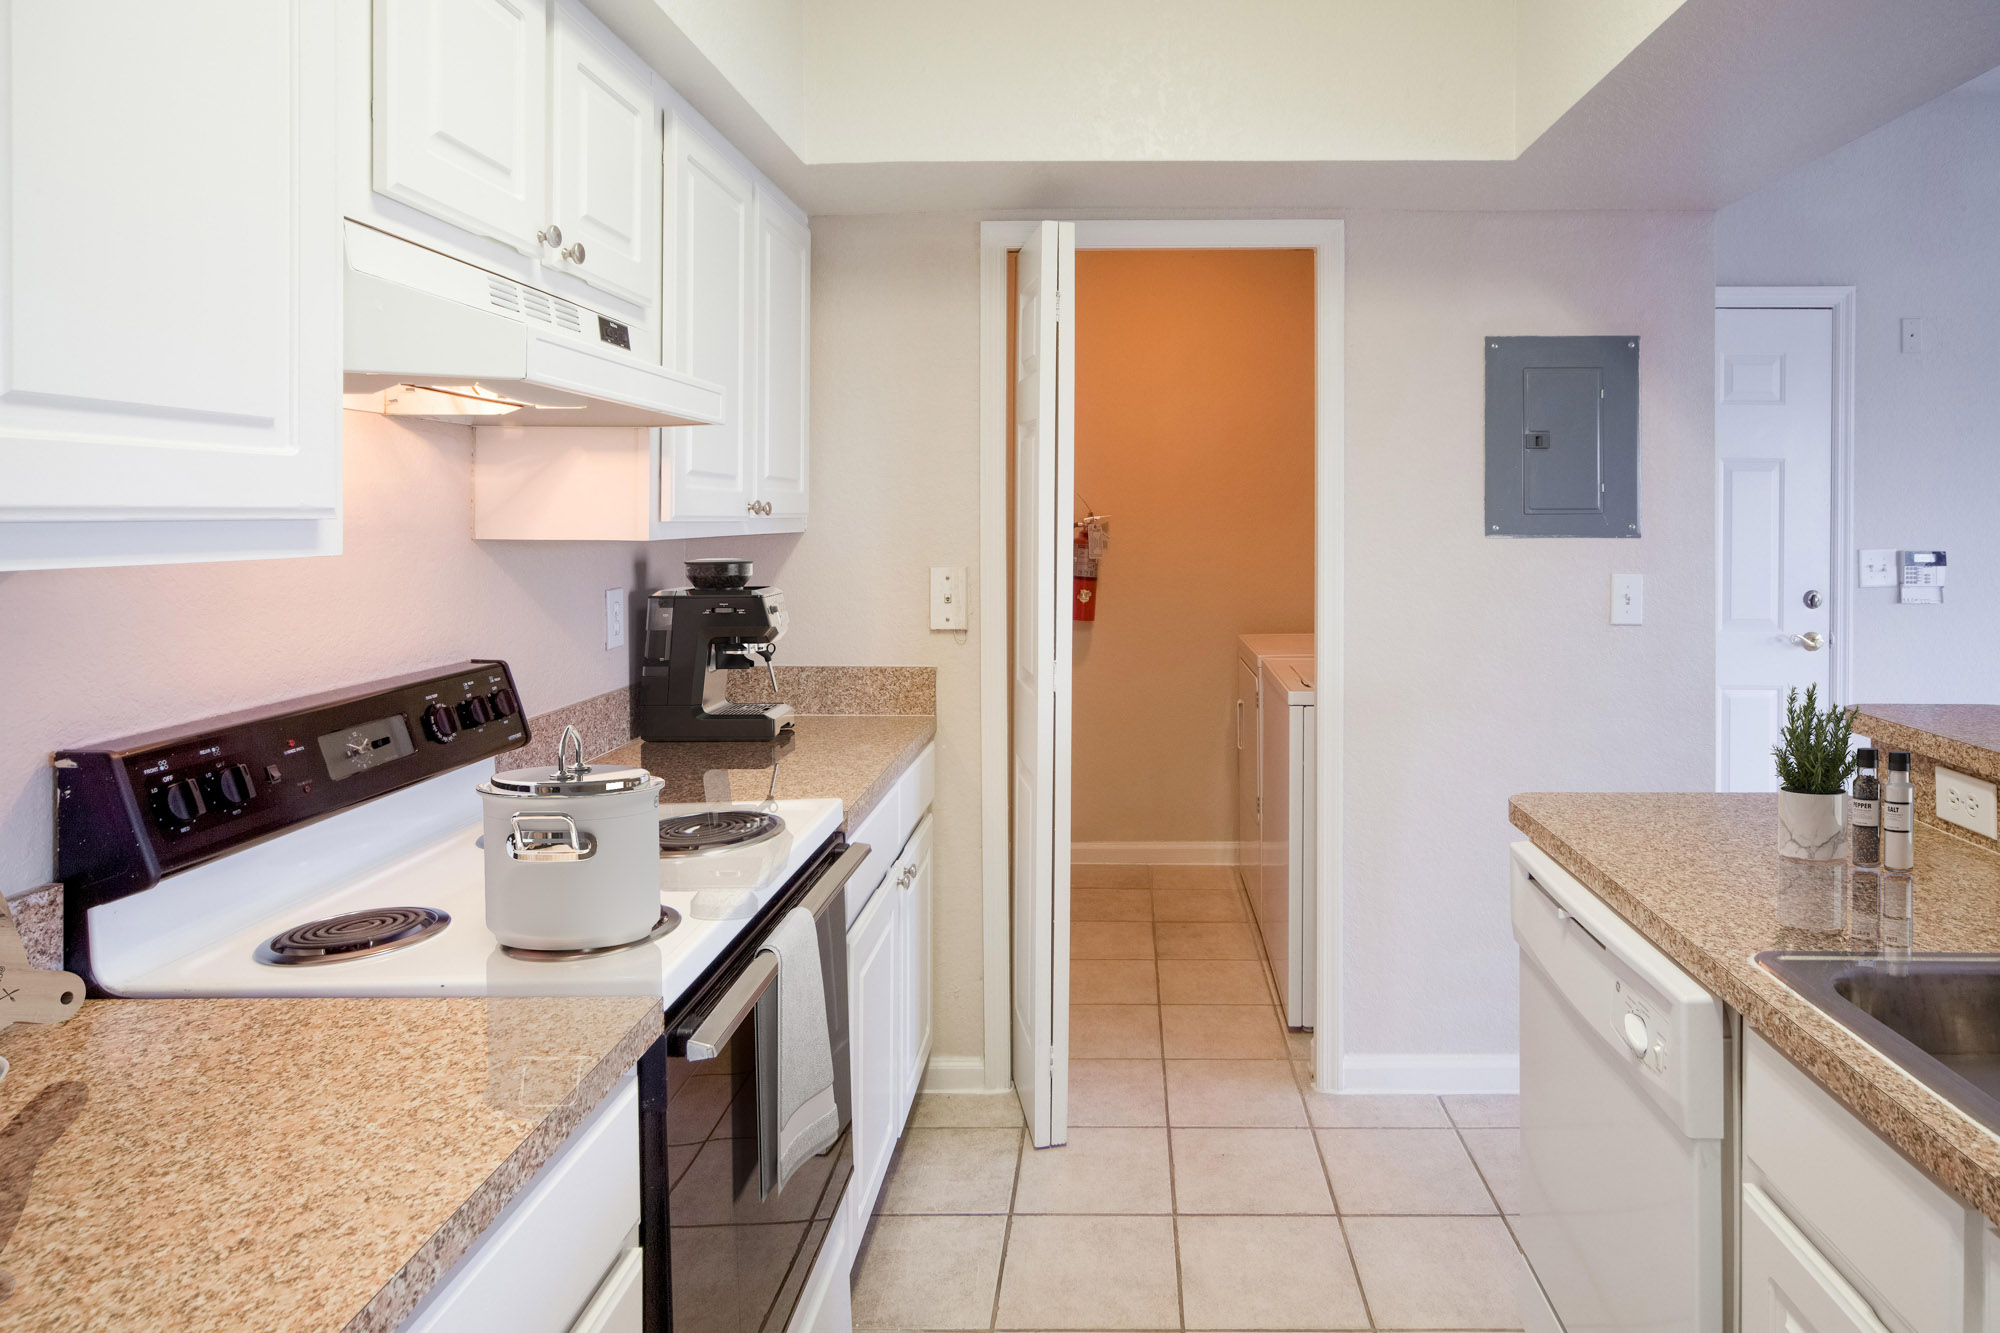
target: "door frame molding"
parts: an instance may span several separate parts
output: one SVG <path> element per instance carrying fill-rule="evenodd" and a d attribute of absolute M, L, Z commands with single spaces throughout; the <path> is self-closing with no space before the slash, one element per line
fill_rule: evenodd
<path fill-rule="evenodd" d="M 980 223 L 980 551 L 977 610 L 980 635 L 981 755 L 982 823 L 984 1080 L 987 1091 L 1011 1087 L 1010 982 L 1012 971 L 1010 919 L 1010 826 L 1006 801 L 992 796 L 1009 791 L 1007 535 L 1007 253 L 1020 247 L 1040 218 L 1076 221 L 1076 249 L 1309 249 L 1315 252 L 1315 669 L 1319 695 L 1344 701 L 1344 302 L 1345 276 L 1344 223 L 1338 219 L 1094 220 L 1058 209 L 1027 219 Z M 1318 974 L 1314 1062 L 1316 1086 L 1325 1092 L 1340 1088 L 1343 801 L 1342 707 L 1316 707 Z"/>
<path fill-rule="evenodd" d="M 1856 288 L 1852 286 L 1718 286 L 1715 290 L 1715 309 L 1822 309 L 1830 312 L 1832 321 L 1832 432 L 1830 467 L 1830 577 L 1834 599 L 1831 618 L 1832 658 L 1830 665 L 1830 692 L 1834 701 L 1853 705 L 1853 610 L 1855 570 L 1853 538 Z M 1722 529 L 1720 467 L 1714 479 L 1715 572 L 1718 615 L 1721 607 L 1721 556 Z M 1717 790 L 1721 790 L 1723 761 L 1718 716 L 1715 767 Z"/>

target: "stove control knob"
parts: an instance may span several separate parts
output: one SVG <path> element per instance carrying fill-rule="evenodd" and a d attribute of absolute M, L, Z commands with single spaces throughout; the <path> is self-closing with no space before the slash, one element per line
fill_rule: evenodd
<path fill-rule="evenodd" d="M 459 728 L 457 718 L 453 710 L 441 703 L 433 704 L 424 711 L 422 718 L 424 731 L 434 743 L 447 743 L 454 739 Z"/>
<path fill-rule="evenodd" d="M 221 804 L 232 809 L 242 809 L 256 796 L 256 786 L 249 768 L 242 764 L 233 764 L 218 770 L 215 776 L 216 790 Z"/>
<path fill-rule="evenodd" d="M 501 720 L 513 715 L 518 710 L 518 703 L 511 689 L 503 687 L 489 694 L 486 700 L 493 720 Z"/>
<path fill-rule="evenodd" d="M 182 780 L 170 784 L 163 793 L 163 809 L 170 822 L 181 825 L 187 825 L 206 812 L 206 806 L 196 782 L 189 780 Z"/>
<path fill-rule="evenodd" d="M 475 696 L 460 703 L 457 710 L 460 722 L 467 727 L 483 726 L 492 716 L 486 699 L 481 696 Z"/>

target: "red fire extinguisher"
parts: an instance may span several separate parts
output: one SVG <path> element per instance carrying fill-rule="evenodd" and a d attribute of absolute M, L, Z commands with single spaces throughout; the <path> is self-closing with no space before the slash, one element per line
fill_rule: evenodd
<path fill-rule="evenodd" d="M 1084 524 L 1078 524 L 1075 529 L 1073 584 L 1073 620 L 1080 622 L 1093 622 L 1096 616 L 1097 562 L 1090 557 L 1088 533 Z"/>
<path fill-rule="evenodd" d="M 1073 587 L 1073 621 L 1092 622 L 1096 619 L 1098 572 L 1098 565 L 1108 541 L 1108 518 L 1092 513 L 1074 524 Z"/>

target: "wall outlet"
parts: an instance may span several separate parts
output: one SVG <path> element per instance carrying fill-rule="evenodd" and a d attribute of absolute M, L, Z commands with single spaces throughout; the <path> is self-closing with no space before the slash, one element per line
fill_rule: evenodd
<path fill-rule="evenodd" d="M 968 626 L 966 589 L 967 575 L 966 567 L 933 567 L 930 572 L 930 627 L 935 630 L 965 630 Z"/>
<path fill-rule="evenodd" d="M 1996 785 L 1940 766 L 1935 768 L 1936 812 L 1939 818 L 1990 839 L 2000 837 L 2000 832 L 1996 832 Z"/>
<path fill-rule="evenodd" d="M 1612 581 L 1611 623 L 1615 625 L 1637 625 L 1643 623 L 1643 576 L 1635 573 L 1613 573 Z"/>
<path fill-rule="evenodd" d="M 610 589 L 605 591 L 605 647 L 607 651 L 623 648 L 626 643 L 626 589 Z"/>
<path fill-rule="evenodd" d="M 1923 350 L 1923 330 L 1921 318 L 1907 318 L 1900 319 L 1899 332 L 1900 349 L 1903 354 L 1921 355 Z"/>

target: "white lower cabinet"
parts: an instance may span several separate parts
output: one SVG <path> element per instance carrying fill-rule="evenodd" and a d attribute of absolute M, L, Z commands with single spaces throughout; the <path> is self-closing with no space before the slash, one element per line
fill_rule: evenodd
<path fill-rule="evenodd" d="M 848 1190 L 854 1205 L 849 1217 L 864 1222 L 870 1216 L 900 1132 L 897 1035 L 898 901 L 894 892 L 878 890 L 848 931 L 852 1129 L 854 1145 L 854 1173 Z"/>
<path fill-rule="evenodd" d="M 636 1246 L 626 1249 L 568 1333 L 645 1333 L 644 1315 L 643 1250 Z"/>
<path fill-rule="evenodd" d="M 872 1214 L 888 1167 L 928 1065 L 931 1043 L 931 963 L 933 822 L 929 812 L 935 767 L 934 753 L 927 748 L 851 837 L 877 851 L 848 884 L 850 919 L 848 938 L 851 1103 L 855 1169 L 848 1193 L 848 1222 L 854 1236 L 862 1235 Z"/>
<path fill-rule="evenodd" d="M 1743 1168 L 1740 1282 L 1742 1333 L 1884 1333 L 1977 1333 L 2000 1292 L 1988 1292 L 1977 1257 L 1989 1229 L 1983 1215 L 1932 1182 L 1754 1032 L 1745 1041 L 1743 1084 Z"/>
<path fill-rule="evenodd" d="M 1740 1333 L 1889 1333 L 1860 1293 L 1819 1252 L 1759 1186 L 1747 1183 L 1743 1190 Z"/>
<path fill-rule="evenodd" d="M 900 897 L 897 922 L 900 1003 L 898 1009 L 899 1121 L 907 1118 L 926 1070 L 931 1042 L 932 820 L 928 814 L 912 835 L 889 879 Z"/>

